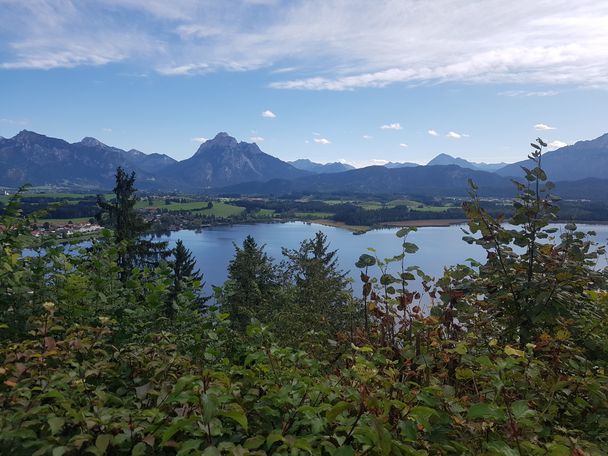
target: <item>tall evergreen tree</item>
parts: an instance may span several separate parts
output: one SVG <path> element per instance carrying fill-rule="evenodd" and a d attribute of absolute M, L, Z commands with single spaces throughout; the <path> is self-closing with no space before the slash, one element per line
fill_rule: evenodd
<path fill-rule="evenodd" d="M 172 283 L 170 287 L 168 303 L 166 314 L 170 318 L 174 316 L 179 305 L 178 300 L 180 295 L 186 291 L 192 291 L 195 296 L 190 298 L 190 302 L 197 307 L 201 306 L 209 299 L 199 294 L 204 286 L 202 273 L 196 267 L 196 262 L 190 250 L 186 248 L 181 240 L 177 240 L 175 248 L 172 250 L 173 260 L 169 262 L 171 269 Z"/>
<path fill-rule="evenodd" d="M 241 247 L 235 245 L 235 256 L 228 266 L 228 279 L 225 285 L 222 299 L 225 310 L 230 313 L 231 320 L 238 329 L 244 330 L 252 318 L 266 321 L 271 313 L 272 306 L 278 286 L 277 273 L 272 261 L 264 251 L 264 246 L 259 246 L 252 236 L 247 236 Z"/>
<path fill-rule="evenodd" d="M 131 269 L 136 266 L 142 267 L 149 266 L 155 266 L 160 260 L 168 256 L 165 242 L 155 242 L 139 239 L 149 226 L 135 210 L 137 200 L 135 186 L 135 173 L 128 174 L 122 167 L 118 167 L 115 175 L 116 183 L 113 192 L 115 198 L 111 201 L 107 201 L 99 194 L 97 203 L 101 211 L 95 216 L 99 223 L 113 230 L 115 242 L 122 246 L 118 258 L 118 264 L 121 270 L 121 280 L 125 280 L 129 277 Z"/>
<path fill-rule="evenodd" d="M 319 230 L 313 239 L 303 241 L 297 250 L 283 249 L 283 255 L 288 258 L 288 269 L 295 287 L 294 294 L 294 310 L 297 315 L 296 319 L 303 329 L 314 329 L 328 335 L 332 335 L 345 328 L 348 318 L 345 311 L 349 303 L 349 294 L 346 288 L 347 284 L 346 273 L 340 270 L 338 265 L 337 250 L 331 250 L 325 234 Z"/>

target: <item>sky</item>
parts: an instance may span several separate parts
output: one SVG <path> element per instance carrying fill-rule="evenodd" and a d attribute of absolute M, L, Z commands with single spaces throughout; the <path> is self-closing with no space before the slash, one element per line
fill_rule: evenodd
<path fill-rule="evenodd" d="M 242 141 L 256 142 L 264 151 L 287 161 L 305 157 L 318 162 L 344 161 L 359 167 L 389 161 L 425 163 L 441 152 L 482 162 L 513 162 L 526 158 L 529 142 L 539 136 L 554 148 L 608 133 L 608 1 L 486 0 L 240 0 L 0 0 L 0 136 L 9 137 L 24 129 L 74 142 L 89 135 L 115 147 L 167 154 L 179 160 L 190 157 L 202 142 L 223 130 Z"/>

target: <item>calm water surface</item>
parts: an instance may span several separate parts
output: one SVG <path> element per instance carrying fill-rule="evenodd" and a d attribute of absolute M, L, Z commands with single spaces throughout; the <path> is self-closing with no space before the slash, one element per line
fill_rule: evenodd
<path fill-rule="evenodd" d="M 361 254 L 368 253 L 367 248 L 375 248 L 379 258 L 390 257 L 400 253 L 401 240 L 395 236 L 397 229 L 374 230 L 361 235 L 353 235 L 349 230 L 301 222 L 267 224 L 248 224 L 214 227 L 198 232 L 187 230 L 176 231 L 162 238 L 169 241 L 170 247 L 173 247 L 177 239 L 181 239 L 194 255 L 200 269 L 204 274 L 208 291 L 210 285 L 220 285 L 226 280 L 228 264 L 234 255 L 233 243 L 240 245 L 247 235 L 253 236 L 258 244 L 264 244 L 267 254 L 277 260 L 282 260 L 281 248 L 297 249 L 302 240 L 312 238 L 318 230 L 326 234 L 332 249 L 338 250 L 339 262 L 343 270 L 348 272 L 358 283 L 359 272 L 354 265 Z M 444 227 L 424 227 L 409 235 L 408 240 L 420 246 L 417 253 L 409 256 L 408 264 L 420 266 L 427 274 L 437 277 L 441 275 L 444 267 L 461 263 L 470 258 L 482 261 L 486 256 L 480 247 L 467 244 L 462 239 L 464 225 Z M 605 244 L 608 238 L 608 225 L 578 225 L 581 230 L 593 230 L 597 232 L 597 240 Z M 606 259 L 602 258 L 601 264 L 606 266 Z"/>

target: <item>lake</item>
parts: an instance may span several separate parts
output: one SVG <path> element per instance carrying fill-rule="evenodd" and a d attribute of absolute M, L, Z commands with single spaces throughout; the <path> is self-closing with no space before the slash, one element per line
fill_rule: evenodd
<path fill-rule="evenodd" d="M 233 242 L 240 246 L 247 235 L 252 235 L 258 244 L 263 244 L 268 255 L 277 260 L 282 260 L 281 248 L 297 249 L 302 240 L 312 238 L 319 229 L 326 234 L 332 250 L 338 250 L 339 263 L 344 271 L 354 278 L 358 290 L 359 273 L 354 264 L 362 253 L 369 253 L 368 248 L 375 248 L 379 258 L 391 257 L 401 252 L 400 248 L 402 240 L 395 236 L 397 229 L 387 229 L 373 230 L 361 235 L 354 235 L 346 229 L 302 222 L 291 222 L 287 223 L 255 224 L 243 224 L 213 227 L 198 232 L 190 230 L 176 231 L 160 239 L 168 241 L 171 248 L 179 238 L 191 250 L 204 277 L 208 293 L 211 285 L 220 285 L 226 280 L 228 264 L 234 255 Z M 461 263 L 470 258 L 482 261 L 486 258 L 484 252 L 480 247 L 462 242 L 462 229 L 467 225 L 455 225 L 447 227 L 423 227 L 408 236 L 408 241 L 416 243 L 420 249 L 417 253 L 409 256 L 407 260 L 408 265 L 417 265 L 428 274 L 436 277 L 441 275 L 444 267 Z M 597 240 L 605 244 L 608 237 L 608 225 L 579 225 L 580 230 L 593 230 L 597 232 Z M 602 266 L 607 265 L 604 257 L 601 261 Z"/>

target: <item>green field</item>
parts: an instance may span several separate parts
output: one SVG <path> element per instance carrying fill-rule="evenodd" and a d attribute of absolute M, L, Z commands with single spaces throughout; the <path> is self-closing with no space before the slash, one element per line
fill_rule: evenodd
<path fill-rule="evenodd" d="M 149 209 L 162 209 L 170 211 L 188 211 L 206 215 L 213 215 L 219 217 L 226 217 L 240 214 L 245 209 L 222 201 L 213 201 L 213 207 L 209 209 L 207 201 L 188 201 L 180 203 L 172 202 L 170 204 L 166 204 L 164 199 L 154 199 L 151 204 L 146 200 L 141 200 L 137 202 L 135 207 L 142 210 Z"/>
<path fill-rule="evenodd" d="M 198 214 L 220 217 L 228 217 L 238 215 L 242 213 L 245 209 L 242 207 L 236 206 L 222 202 L 214 202 L 212 208 L 208 209 L 206 207 L 208 203 L 204 203 L 205 208 L 203 209 L 192 211 Z"/>
<path fill-rule="evenodd" d="M 38 225 L 45 224 L 43 223 L 47 222 L 52 225 L 64 225 L 71 221 L 76 224 L 77 223 L 86 223 L 88 222 L 90 218 L 86 217 L 87 218 L 82 218 L 60 219 L 39 219 L 37 222 Z"/>
<path fill-rule="evenodd" d="M 309 219 L 314 218 L 319 218 L 324 219 L 332 217 L 334 215 L 333 213 L 325 212 L 295 212 L 295 217 L 301 218 L 305 218 Z"/>

